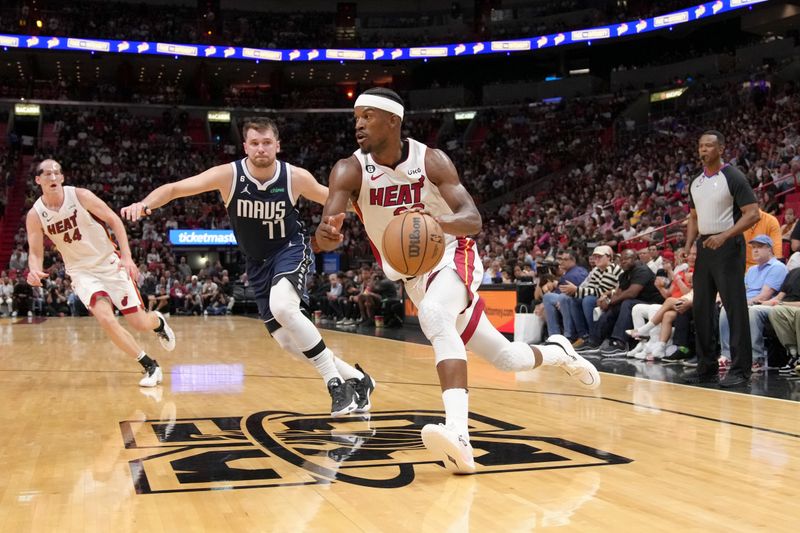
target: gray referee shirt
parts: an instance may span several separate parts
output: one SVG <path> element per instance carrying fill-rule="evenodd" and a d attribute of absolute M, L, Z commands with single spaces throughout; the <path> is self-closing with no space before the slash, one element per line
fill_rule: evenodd
<path fill-rule="evenodd" d="M 711 235 L 720 233 L 729 229 L 734 226 L 741 216 L 741 206 L 757 203 L 757 199 L 744 174 L 740 170 L 726 163 L 716 174 L 709 176 L 705 171 L 691 181 L 689 189 L 689 195 L 690 207 L 696 210 L 698 225 L 698 231 L 700 235 Z"/>

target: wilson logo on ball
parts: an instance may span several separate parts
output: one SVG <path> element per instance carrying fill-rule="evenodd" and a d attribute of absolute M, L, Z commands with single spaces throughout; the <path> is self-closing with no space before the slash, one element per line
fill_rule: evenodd
<path fill-rule="evenodd" d="M 421 275 L 430 271 L 439 264 L 444 254 L 445 246 L 444 234 L 440 225 L 433 217 L 423 213 L 406 211 L 396 216 L 390 221 L 385 230 L 382 241 L 382 255 L 391 268 L 402 275 L 410 277 Z"/>
<path fill-rule="evenodd" d="M 409 257 L 415 258 L 419 256 L 420 250 L 420 229 L 422 222 L 421 218 L 415 217 L 412 221 L 413 228 L 409 236 L 409 240 L 408 253 Z"/>

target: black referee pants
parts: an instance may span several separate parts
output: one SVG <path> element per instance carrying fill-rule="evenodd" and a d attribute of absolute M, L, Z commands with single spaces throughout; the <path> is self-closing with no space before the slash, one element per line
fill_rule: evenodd
<path fill-rule="evenodd" d="M 744 238 L 740 235 L 726 241 L 720 248 L 714 250 L 703 248 L 703 235 L 697 240 L 697 256 L 693 280 L 694 297 L 693 301 L 698 363 L 697 372 L 703 376 L 715 375 L 718 371 L 718 354 L 715 344 L 716 334 L 719 328 L 715 311 L 715 296 L 719 293 L 730 323 L 730 342 L 732 362 L 728 373 L 748 377 L 751 373 L 752 359 L 751 340 L 748 311 L 744 281 L 745 267 L 745 247 Z"/>

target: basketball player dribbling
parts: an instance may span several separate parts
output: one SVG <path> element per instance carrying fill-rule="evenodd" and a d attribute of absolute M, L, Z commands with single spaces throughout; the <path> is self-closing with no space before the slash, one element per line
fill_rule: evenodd
<path fill-rule="evenodd" d="M 137 359 L 144 369 L 145 376 L 138 382 L 141 387 L 153 387 L 162 382 L 163 373 L 156 360 L 150 358 L 127 330 L 122 327 L 114 315 L 115 306 L 130 324 L 138 331 L 154 331 L 163 347 L 170 352 L 175 349 L 175 335 L 160 312 L 145 312 L 143 303 L 133 280 L 138 279 L 139 271 L 133 260 L 123 223 L 109 206 L 89 190 L 63 185 L 64 177 L 61 164 L 48 158 L 37 165 L 36 183 L 42 187 L 42 194 L 27 214 L 26 223 L 29 248 L 27 283 L 39 287 L 48 275 L 43 269 L 43 233 L 51 239 L 62 256 L 75 293 L 94 316 L 117 347 Z M 103 223 L 113 231 L 118 246 L 114 244 Z"/>
<path fill-rule="evenodd" d="M 376 382 L 358 367 L 354 368 L 336 356 L 326 345 L 319 332 L 303 311 L 308 299 L 305 282 L 307 269 L 311 261 L 311 251 L 308 234 L 299 216 L 297 205 L 300 196 L 323 205 L 327 199 L 328 189 L 318 183 L 308 171 L 276 159 L 280 146 L 278 127 L 270 118 L 258 118 L 244 121 L 242 133 L 246 158 L 213 167 L 197 175 L 157 188 L 142 200 L 122 209 L 123 218 L 134 221 L 175 199 L 217 190 L 226 206 L 239 247 L 246 257 L 246 269 L 250 285 L 253 289 L 260 316 L 270 334 L 284 350 L 303 357 L 313 364 L 324 380 L 332 399 L 331 416 L 368 411 L 371 405 L 370 398 Z"/>
<path fill-rule="evenodd" d="M 445 411 L 445 424 L 423 426 L 421 434 L 425 447 L 450 470 L 460 474 L 476 471 L 472 448 L 469 442 L 466 349 L 473 351 L 503 371 L 530 370 L 544 365 L 559 366 L 584 386 L 592 390 L 600 385 L 600 377 L 593 365 L 577 354 L 564 336 L 553 335 L 542 345 L 533 346 L 508 340 L 493 327 L 484 313 L 484 304 L 476 292 L 482 279 L 483 270 L 475 242 L 467 236 L 481 232 L 481 217 L 471 197 L 460 181 L 457 171 L 447 155 L 412 139 L 401 139 L 401 127 L 404 111 L 402 99 L 390 89 L 374 88 L 366 91 L 357 98 L 354 108 L 356 140 L 360 148 L 351 157 L 338 161 L 331 172 L 328 198 L 316 236 L 321 250 L 333 250 L 342 239 L 341 229 L 348 200 L 352 201 L 387 277 L 402 281 L 409 296 L 417 307 L 421 329 L 433 346 Z M 383 259 L 382 234 L 393 216 L 409 209 L 422 210 L 435 217 L 445 233 L 445 252 L 443 258 L 429 273 L 405 279 Z"/>

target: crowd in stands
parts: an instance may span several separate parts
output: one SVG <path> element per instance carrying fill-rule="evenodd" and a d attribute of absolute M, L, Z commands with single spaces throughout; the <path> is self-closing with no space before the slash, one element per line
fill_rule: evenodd
<path fill-rule="evenodd" d="M 557 266 L 541 277 L 536 292 L 537 307 L 533 319 L 545 327 L 532 329 L 536 332 L 527 342 L 539 342 L 545 334 L 564 334 L 579 352 L 612 358 L 625 357 L 681 364 L 686 367 L 696 367 L 693 313 L 693 293 L 692 280 L 697 249 L 693 246 L 688 256 L 682 256 L 682 250 L 661 250 L 654 246 L 638 250 L 627 248 L 616 259 L 610 246 L 601 245 L 595 248 L 589 259 L 589 271 L 577 262 L 574 250 L 558 251 Z M 753 359 L 752 372 L 757 374 L 773 367 L 788 375 L 800 374 L 800 360 L 798 356 L 798 332 L 795 320 L 800 293 L 800 258 L 794 257 L 787 265 L 774 256 L 772 239 L 765 234 L 745 236 L 755 263 L 747 271 L 743 282 L 746 289 Z M 717 316 L 720 371 L 725 372 L 731 363 L 730 330 L 725 309 L 721 307 Z M 793 249 L 800 248 L 800 230 L 794 233 Z"/>
<path fill-rule="evenodd" d="M 485 207 L 483 232 L 476 237 L 486 272 L 485 283 L 536 283 L 544 320 L 551 295 L 582 285 L 577 278 L 560 280 L 564 264 L 582 266 L 588 274 L 597 262 L 596 247 L 610 247 L 618 279 L 645 280 L 649 292 L 643 302 L 661 307 L 666 299 L 672 307 L 662 312 L 673 325 L 684 316 L 674 307 L 689 279 L 677 275 L 691 268 L 689 259 L 678 256 L 685 230 L 680 224 L 687 211 L 687 184 L 699 170 L 695 148 L 702 124 L 712 125 L 728 134 L 726 160 L 741 168 L 757 191 L 761 210 L 779 218 L 781 240 L 791 235 L 793 215 L 785 214 L 785 194 L 793 190 L 800 175 L 800 108 L 796 86 L 790 83 L 774 90 L 762 85 L 693 86 L 685 107 L 659 119 L 647 134 L 606 136 L 623 102 L 613 98 L 569 101 L 543 106 L 524 106 L 479 113 L 473 128 L 485 128 L 484 137 L 475 137 L 475 129 L 450 137 L 441 116 L 408 115 L 403 132 L 432 144 L 438 143 L 453 157 L 467 187 Z M 160 184 L 190 175 L 234 156 L 234 147 L 194 145 L 186 132 L 187 116 L 170 113 L 147 118 L 123 109 L 58 108 L 47 120 L 54 123 L 58 144 L 41 148 L 36 158 L 53 157 L 64 165 L 67 184 L 88 187 L 114 207 L 126 205 Z M 164 240 L 168 228 L 187 227 L 223 228 L 228 224 L 220 199 L 208 195 L 174 202 L 141 225 L 129 226 L 132 248 L 143 275 L 139 281 L 147 305 L 172 312 L 222 314 L 232 310 L 238 269 L 215 264 L 195 274 Z M 358 267 L 372 262 L 362 225 L 352 218 L 345 223 L 345 243 L 351 263 L 333 277 L 313 280 L 314 309 L 343 326 L 374 320 L 376 307 L 394 299 L 382 279 Z M 345 114 L 285 114 L 278 117 L 283 149 L 281 157 L 308 169 L 324 183 L 334 162 L 355 150 L 351 118 Z M 587 326 L 573 337 L 606 354 L 628 353 L 629 330 L 638 329 L 632 305 L 620 308 L 590 323 L 584 306 L 571 317 L 573 325 L 582 315 Z M 30 294 L 31 311 L 55 314 L 80 312 L 59 259 L 50 249 L 45 262 L 53 276 L 42 292 Z M 313 229 L 319 221 L 321 207 L 304 205 L 304 217 Z M 518 189 L 520 185 L 548 175 L 557 176 L 543 186 Z M 649 355 L 666 358 L 666 346 L 657 345 Z M 555 322 L 548 329 L 566 328 L 563 315 Z M 694 343 L 685 340 L 675 348 L 690 350 Z M 25 266 L 17 254 L 11 271 Z M 784 247 L 777 246 L 777 258 L 786 260 Z M 27 205 L 39 194 L 32 187 Z"/>
<path fill-rule="evenodd" d="M 324 108 L 348 108 L 352 103 L 340 86 L 302 87 L 296 87 L 283 91 L 277 91 L 269 86 L 239 86 L 233 85 L 225 89 L 222 97 L 224 104 L 231 107 L 293 109 Z"/>
<path fill-rule="evenodd" d="M 33 159 L 55 158 L 65 169 L 66 185 L 87 188 L 115 207 L 126 205 L 139 198 L 141 192 L 178 178 L 192 175 L 221 161 L 223 156 L 218 147 L 193 145 L 186 131 L 186 115 L 167 113 L 155 117 L 135 116 L 125 109 L 93 109 L 55 108 L 46 120 L 54 124 L 55 142 L 45 142 Z M 183 291 L 174 281 L 190 284 L 165 238 L 168 228 L 186 227 L 223 228 L 229 225 L 223 206 L 210 194 L 177 202 L 161 211 L 154 219 L 129 228 L 129 237 L 133 258 L 140 267 L 142 276 L 139 281 L 145 305 L 164 308 L 164 291 Z M 27 311 L 55 315 L 80 312 L 80 305 L 72 293 L 63 263 L 48 239 L 43 263 L 51 274 L 50 281 L 42 289 L 34 288 Z M 177 310 L 203 313 L 223 299 L 213 294 L 201 299 L 181 298 L 174 294 L 169 304 Z M 227 294 L 231 287 L 227 274 L 211 268 L 207 277 L 220 287 L 219 294 Z M 16 253 L 12 255 L 9 273 L 22 280 L 19 274 L 27 265 L 27 258 L 21 259 Z M 32 181 L 25 206 L 28 210 L 40 193 Z M 21 246 L 26 241 L 23 228 L 16 237 Z"/>
<path fill-rule="evenodd" d="M 709 113 L 728 134 L 726 159 L 743 170 L 758 194 L 762 223 L 745 233 L 752 265 L 745 280 L 748 295 L 755 371 L 761 371 L 769 364 L 783 364 L 787 373 L 796 366 L 796 341 L 781 335 L 780 324 L 790 312 L 791 303 L 800 299 L 796 256 L 785 265 L 795 224 L 794 210 L 784 209 L 785 193 L 793 192 L 800 177 L 800 161 L 795 148 L 800 140 L 800 112 L 793 85 L 776 94 L 716 90 L 700 93 L 691 101 L 686 113 L 660 121 L 661 132 L 647 138 L 643 146 L 628 142 L 626 152 L 595 159 L 600 166 L 574 173 L 575 182 L 561 182 L 583 193 L 567 195 L 567 191 L 547 190 L 547 198 L 563 191 L 562 205 L 585 205 L 583 224 L 580 218 L 563 221 L 581 211 L 554 207 L 543 216 L 549 200 L 522 202 L 530 208 L 518 219 L 519 206 L 506 206 L 512 218 L 508 226 L 494 224 L 483 245 L 490 278 L 509 284 L 517 272 L 537 280 L 536 308 L 549 333 L 564 333 L 586 352 L 611 357 L 626 356 L 692 364 L 691 279 L 694 257 L 681 258 L 683 228 L 677 227 L 677 240 L 671 241 L 669 231 L 647 232 L 647 226 L 669 221 L 668 205 L 685 207 L 687 182 L 698 170 L 693 160 L 699 108 Z M 724 370 L 730 360 L 727 321 L 723 310 L 719 319 L 720 365 Z M 547 235 L 549 239 L 519 242 L 532 224 L 522 224 L 526 219 L 535 222 L 543 217 L 545 223 L 534 236 Z M 606 259 L 614 253 L 608 243 L 623 250 L 615 265 Z M 619 298 L 632 285 L 642 287 L 636 295 Z M 628 236 L 616 231 L 640 219 Z M 616 181 L 614 165 L 632 179 Z M 603 237 L 596 226 L 607 224 L 611 232 Z M 641 236 L 641 243 L 628 240 L 636 230 Z M 594 247 L 592 255 L 581 257 L 587 246 Z M 583 201 L 587 196 L 594 199 L 594 206 Z M 799 240 L 790 247 L 796 251 L 800 246 Z M 632 341 L 642 339 L 633 349 Z M 619 289 L 610 289 L 606 280 Z"/>
<path fill-rule="evenodd" d="M 486 134 L 461 145 L 457 142 L 443 143 L 445 149 L 454 148 L 450 153 L 478 200 L 487 200 L 514 190 L 536 178 L 570 167 L 576 161 L 586 160 L 613 142 L 612 125 L 620 110 L 631 102 L 626 97 L 609 97 L 607 98 L 575 99 L 553 104 L 542 104 L 498 110 L 488 110 L 477 115 L 474 127 L 479 135 L 482 130 Z"/>
<path fill-rule="evenodd" d="M 80 101 L 89 102 L 125 102 L 176 105 L 188 103 L 189 98 L 183 86 L 160 81 L 154 84 L 153 80 L 133 81 L 120 85 L 109 83 L 99 83 L 93 79 L 77 79 L 73 77 L 67 77 L 56 81 L 27 79 L 22 77 L 14 79 L 7 79 L 0 83 L 0 98 L 17 98 L 22 97 L 40 100 Z"/>
<path fill-rule="evenodd" d="M 661 119 L 649 135 L 624 140 L 615 150 L 607 133 L 622 102 L 613 99 L 574 100 L 551 105 L 529 106 L 479 112 L 470 133 L 451 139 L 442 127 L 443 116 L 409 115 L 404 125 L 404 133 L 434 145 L 438 143 L 452 158 L 479 206 L 512 191 L 514 198 L 484 214 L 488 224 L 478 240 L 489 266 L 497 260 L 512 280 L 520 247 L 533 259 L 553 258 L 553 249 L 573 247 L 584 261 L 595 244 L 615 245 L 644 233 L 643 241 L 658 241 L 684 231 L 681 227 L 656 232 L 652 230 L 686 215 L 686 184 L 697 169 L 695 142 L 697 112 L 702 109 L 707 122 L 732 133 L 728 147 L 731 160 L 742 168 L 759 191 L 765 212 L 781 214 L 780 193 L 794 184 L 787 177 L 798 174 L 798 163 L 793 160 L 797 140 L 794 128 L 783 128 L 799 119 L 791 85 L 783 93 L 767 96 L 710 86 L 693 88 L 685 111 Z M 51 117 L 59 139 L 55 151 L 42 150 L 41 156 L 53 155 L 63 163 L 70 184 L 88 187 L 113 205 L 125 205 L 134 199 L 134 191 L 148 190 L 175 177 L 187 176 L 231 156 L 235 147 L 192 146 L 186 131 L 186 116 L 167 114 L 147 119 L 122 109 L 76 110 L 58 107 Z M 308 169 L 324 183 L 332 164 L 354 150 L 351 119 L 345 114 L 286 114 L 277 117 L 282 139 L 282 157 Z M 164 211 L 164 224 L 187 226 L 226 227 L 227 219 L 220 203 L 205 197 L 175 203 Z M 348 224 L 345 237 L 358 259 L 367 260 L 370 253 L 359 224 Z M 557 171 L 559 176 L 545 188 L 519 195 L 519 186 Z M 318 222 L 319 208 L 311 208 L 309 217 L 312 227 Z M 484 128 L 484 137 L 473 133 Z M 152 245 L 146 241 L 143 252 Z"/>
<path fill-rule="evenodd" d="M 400 283 L 391 281 L 384 276 L 379 266 L 371 263 L 363 263 L 361 267 L 314 277 L 309 285 L 310 301 L 310 308 L 319 322 L 326 322 L 341 327 L 376 326 L 376 315 L 379 319 L 378 325 L 393 326 L 402 324 L 402 303 L 400 298 L 402 291 Z"/>

